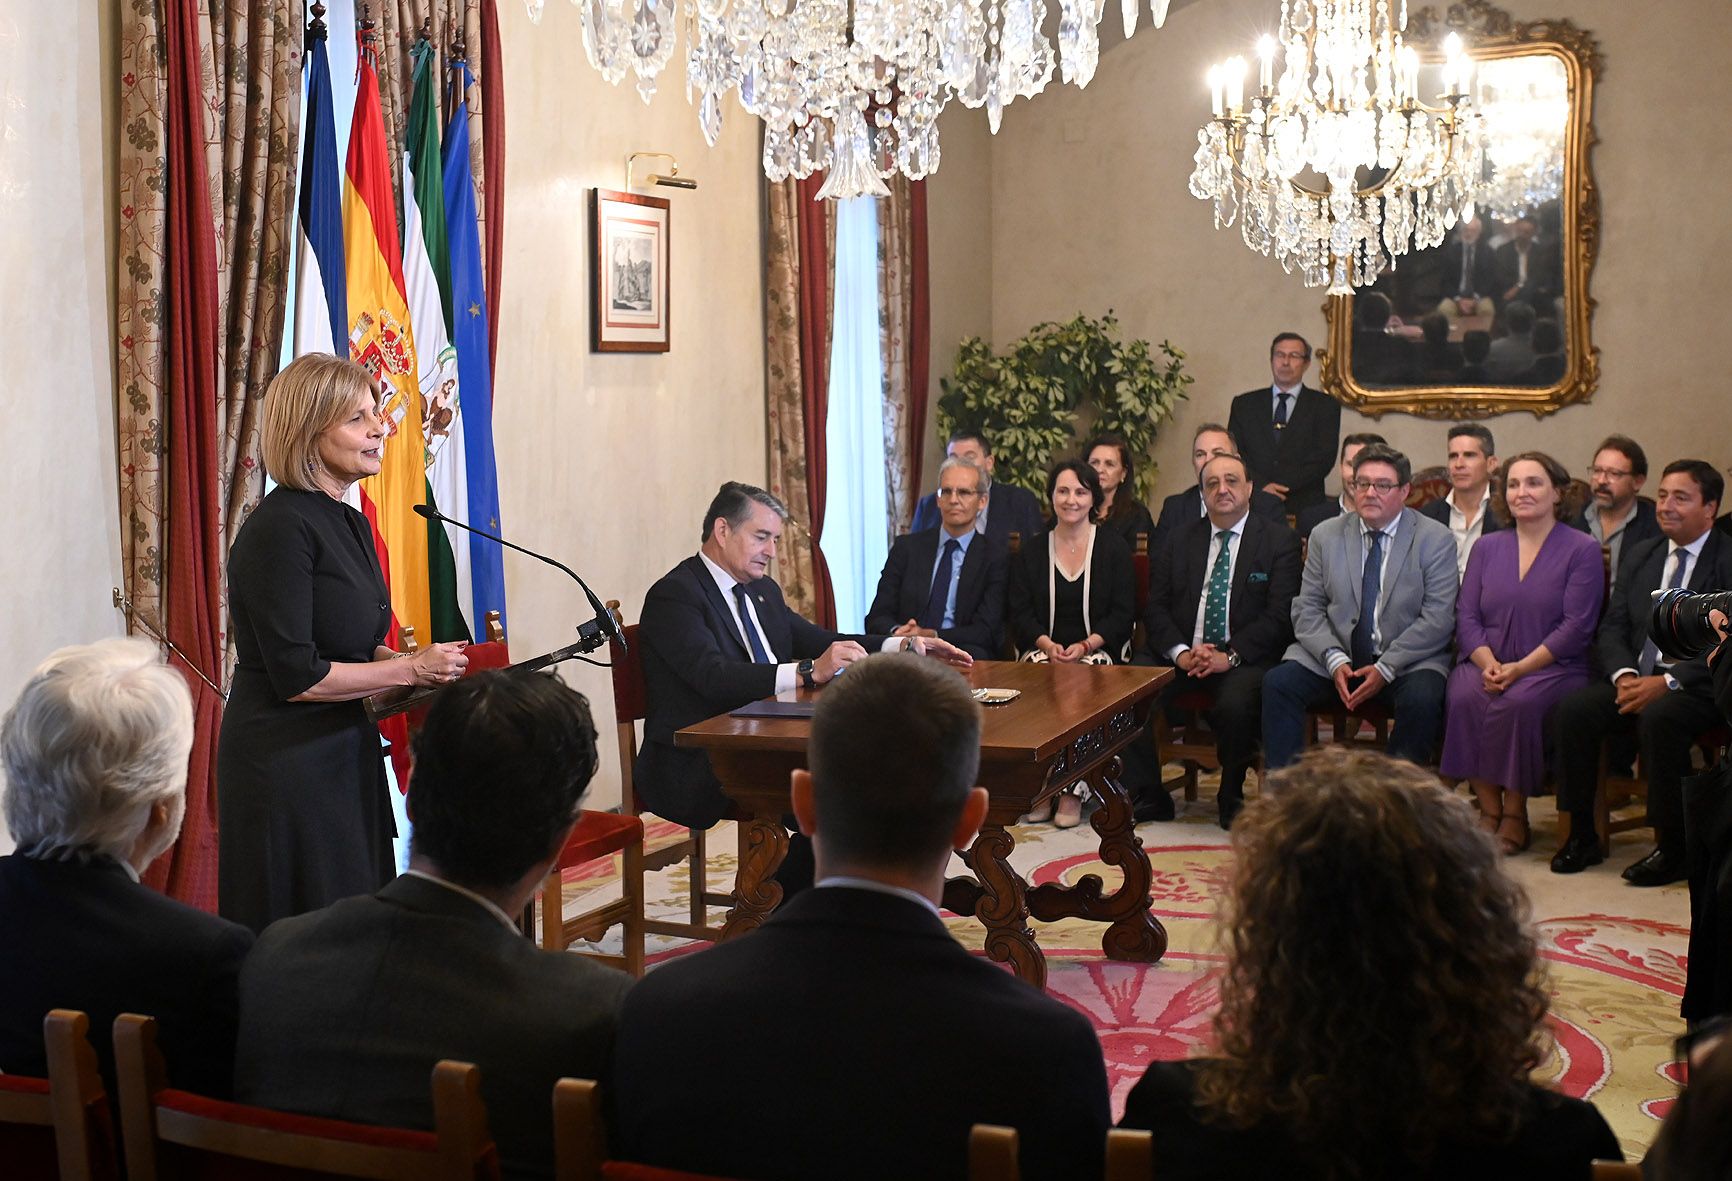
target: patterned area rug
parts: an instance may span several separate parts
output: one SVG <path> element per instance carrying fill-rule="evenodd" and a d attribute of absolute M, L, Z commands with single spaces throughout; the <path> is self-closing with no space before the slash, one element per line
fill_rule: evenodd
<path fill-rule="evenodd" d="M 1507 863 L 1529 892 L 1552 996 L 1549 1052 L 1535 1078 L 1570 1095 L 1592 1099 L 1619 1136 L 1630 1160 L 1645 1153 L 1679 1085 L 1670 1046 L 1683 1027 L 1677 1011 L 1684 981 L 1689 901 L 1683 886 L 1638 891 L 1619 882 L 1617 871 L 1647 850 L 1639 837 L 1620 838 L 1606 864 L 1572 878 L 1549 874 L 1546 864 L 1554 849 L 1550 800 L 1534 801 L 1535 848 Z M 1209 1046 L 1221 957 L 1215 931 L 1215 908 L 1230 862 L 1226 836 L 1213 823 L 1214 807 L 1206 780 L 1201 800 L 1182 807 L 1179 821 L 1138 827 L 1154 869 L 1153 908 L 1169 931 L 1170 949 L 1158 965 L 1136 965 L 1106 960 L 1099 949 L 1099 926 L 1079 920 L 1034 925 L 1049 964 L 1049 992 L 1089 1017 L 1101 1038 L 1117 1118 L 1126 1094 L 1150 1061 L 1191 1057 Z M 1065 832 L 1046 825 L 1019 827 L 1012 861 L 1032 884 L 1099 874 L 1111 889 L 1118 875 L 1095 859 L 1093 832 L 1086 824 Z M 650 876 L 647 906 L 652 914 L 683 919 L 688 893 L 683 867 Z M 712 888 L 728 889 L 734 869 L 732 825 L 722 825 L 711 834 L 709 876 Z M 979 954 L 982 929 L 970 919 L 947 916 L 947 924 L 962 944 Z M 651 940 L 651 965 L 702 947 L 678 940 Z M 617 876 L 599 864 L 574 875 L 577 884 L 617 890 Z M 654 822 L 649 829 L 652 846 L 684 831 Z M 567 904 L 573 913 L 594 904 L 585 890 Z"/>

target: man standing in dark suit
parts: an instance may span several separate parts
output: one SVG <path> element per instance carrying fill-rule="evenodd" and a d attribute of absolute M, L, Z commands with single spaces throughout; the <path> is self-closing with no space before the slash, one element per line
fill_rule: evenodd
<path fill-rule="evenodd" d="M 1661 533 L 1653 502 L 1638 495 L 1649 472 L 1645 452 L 1633 439 L 1623 435 L 1613 435 L 1606 438 L 1596 450 L 1589 472 L 1592 500 L 1570 524 L 1579 530 L 1591 533 L 1608 552 L 1613 588 L 1617 585 L 1623 565 L 1622 556 L 1641 542 L 1659 537 Z"/>
<path fill-rule="evenodd" d="M 139 882 L 140 873 L 176 840 L 184 812 L 188 754 L 193 742 L 193 710 L 183 675 L 165 666 L 155 645 L 138 638 L 114 638 L 55 652 L 33 672 L 0 728 L 0 760 L 6 784 L 3 814 L 18 850 L 0 859 L 0 926 L 6 946 L 0 957 L 0 1072 L 40 1077 L 47 1073 L 43 1028 L 48 1010 L 63 1007 L 88 1014 L 93 1044 L 111 1096 L 115 1093 L 110 1027 L 123 1011 L 156 1016 L 171 1086 L 221 1098 L 231 1093 L 239 968 L 254 939 L 249 929 L 173 900 Z"/>
<path fill-rule="evenodd" d="M 433 1128 L 430 1076 L 439 1059 L 476 1063 L 505 1177 L 547 1176 L 552 1170 L 551 1088 L 560 1077 L 606 1078 L 613 1048 L 617 1014 L 631 977 L 581 957 L 537 949 L 513 925 L 554 864 L 578 817 L 581 798 L 597 766 L 596 736 L 586 700 L 549 674 L 489 670 L 441 690 L 416 737 L 407 809 L 414 822 L 410 870 L 375 895 L 346 899 L 322 910 L 276 922 L 264 932 L 243 971 L 235 1086 L 239 1100 L 283 1111 L 394 1126 Z"/>
<path fill-rule="evenodd" d="M 625 1159 L 660 1167 L 771 1181 L 963 1177 L 971 1124 L 1011 1125 L 1021 1133 L 1021 1175 L 1031 1180 L 1099 1176 L 1109 1116 L 1102 1049 L 1086 1017 L 964 951 L 941 922 L 939 904 L 951 851 L 971 844 L 987 810 L 987 794 L 977 784 L 981 715 L 963 679 L 933 663 L 873 655 L 820 696 L 809 744 L 810 771 L 793 772 L 792 807 L 816 846 L 817 885 L 781 908 L 754 933 L 670 962 L 648 975 L 626 1001 L 616 1059 L 614 1142 Z"/>
<path fill-rule="evenodd" d="M 1313 352 L 1307 341 L 1297 333 L 1283 332 L 1272 341 L 1270 356 L 1273 384 L 1237 396 L 1232 402 L 1228 425 L 1257 487 L 1283 500 L 1286 512 L 1296 514 L 1311 504 L 1325 501 L 1324 482 L 1334 465 L 1340 426 L 1340 404 L 1321 391 L 1302 385 Z"/>
<path fill-rule="evenodd" d="M 1201 490 L 1202 470 L 1209 461 L 1219 456 L 1239 456 L 1239 451 L 1234 435 L 1220 424 L 1209 422 L 1200 425 L 1194 433 L 1191 459 L 1198 483 L 1165 498 L 1150 540 L 1150 555 L 1159 555 L 1172 534 L 1207 515 L 1207 507 Z M 1249 507 L 1251 512 L 1275 522 L 1285 524 L 1287 510 L 1281 498 L 1259 489 L 1251 491 Z"/>
<path fill-rule="evenodd" d="M 824 684 L 871 649 L 924 651 L 965 667 L 973 658 L 942 639 L 921 637 L 847 636 L 816 626 L 788 609 L 778 585 L 766 574 L 789 513 L 772 494 L 750 485 L 730 481 L 722 486 L 705 513 L 700 550 L 657 581 L 646 594 L 639 632 L 647 700 L 644 739 L 634 770 L 634 786 L 645 805 L 657 815 L 694 828 L 708 828 L 726 816 L 728 805 L 704 751 L 674 745 L 675 731 L 773 694 Z"/>
<path fill-rule="evenodd" d="M 960 430 L 952 433 L 946 447 L 946 457 L 966 460 L 986 473 L 991 491 L 990 502 L 980 504 L 975 528 L 992 540 L 996 548 L 1007 549 L 1009 535 L 1014 531 L 1023 541 L 1046 529 L 1041 501 L 1026 489 L 1000 481 L 992 481 L 995 465 L 989 439 L 980 431 Z M 917 503 L 911 526 L 911 533 L 939 527 L 942 519 L 935 492 L 922 497 Z"/>
<path fill-rule="evenodd" d="M 975 532 L 976 507 L 988 497 L 991 483 L 983 470 L 965 459 L 946 459 L 940 470 L 939 504 L 943 526 L 899 537 L 890 549 L 865 625 L 867 632 L 942 638 L 981 660 L 1002 657 L 1008 555 Z"/>
<path fill-rule="evenodd" d="M 1310 506 L 1297 516 L 1295 528 L 1301 539 L 1306 539 L 1317 525 L 1341 515 L 1353 515 L 1357 510 L 1352 486 L 1354 461 L 1359 451 L 1369 445 L 1387 443 L 1382 435 L 1371 432 L 1357 432 L 1342 438 L 1339 473 L 1341 491 L 1336 499 Z"/>
<path fill-rule="evenodd" d="M 1614 586 L 1598 632 L 1596 658 L 1605 679 L 1576 690 L 1560 702 L 1555 713 L 1561 768 L 1559 808 L 1571 814 L 1570 837 L 1550 862 L 1554 873 L 1575 873 L 1602 860 L 1594 825 L 1593 806 L 1601 746 L 1606 741 L 1625 745 L 1634 733 L 1648 785 L 1647 810 L 1655 830 L 1657 848 L 1622 872 L 1631 885 L 1655 887 L 1685 878 L 1682 778 L 1691 772 L 1691 749 L 1697 736 L 1721 721 L 1706 658 L 1673 662 L 1650 641 L 1651 595 L 1657 589 L 1682 586 L 1696 592 L 1732 589 L 1732 541 L 1713 527 L 1724 491 L 1724 477 L 1706 461 L 1686 459 L 1667 464 L 1658 489 L 1658 523 L 1663 535 L 1625 549 L 1622 576 Z"/>
<path fill-rule="evenodd" d="M 1450 494 L 1419 508 L 1420 513 L 1450 528 L 1456 544 L 1458 577 L 1463 575 L 1473 544 L 1484 534 L 1507 527 L 1507 523 L 1492 511 L 1492 476 L 1497 468 L 1493 437 L 1489 429 L 1479 423 L 1457 423 L 1449 429 L 1447 440 L 1447 472 L 1451 487 Z"/>
<path fill-rule="evenodd" d="M 1249 513 L 1250 482 L 1242 459 L 1226 456 L 1212 459 L 1202 473 L 1209 514 L 1172 534 L 1165 561 L 1154 568 L 1145 623 L 1150 651 L 1180 671 L 1163 692 L 1163 701 L 1178 694 L 1205 693 L 1211 702 L 1206 714 L 1216 739 L 1222 774 L 1217 801 L 1220 826 L 1228 829 L 1243 805 L 1242 785 L 1256 752 L 1261 726 L 1261 686 L 1265 672 L 1277 663 L 1292 637 L 1291 605 L 1300 585 L 1302 561 L 1299 538 L 1287 527 Z"/>

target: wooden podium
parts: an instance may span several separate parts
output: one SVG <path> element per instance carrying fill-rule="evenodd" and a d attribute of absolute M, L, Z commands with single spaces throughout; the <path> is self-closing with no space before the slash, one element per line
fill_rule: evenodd
<path fill-rule="evenodd" d="M 963 856 L 974 876 L 948 879 L 943 900 L 947 910 L 978 918 L 986 928 L 985 950 L 992 959 L 1010 963 L 1017 976 L 1044 989 L 1046 964 L 1027 921 L 1079 917 L 1107 924 L 1101 944 L 1108 958 L 1153 963 L 1166 951 L 1167 933 L 1149 910 L 1150 864 L 1133 827 L 1131 803 L 1119 781 L 1119 753 L 1146 725 L 1158 689 L 1174 675 L 1168 668 L 977 662 L 968 674 L 973 686 L 1021 690 L 1021 696 L 1007 705 L 984 707 L 979 780 L 990 793 L 990 807 L 978 838 Z M 790 810 L 789 772 L 805 766 L 809 718 L 746 718 L 722 715 L 676 732 L 676 746 L 705 748 L 725 794 L 750 812 L 724 939 L 758 927 L 780 901 L 782 890 L 771 878 L 786 853 L 788 838 L 782 819 Z M 1038 802 L 1081 780 L 1087 780 L 1105 802 L 1093 817 L 1103 863 L 1121 869 L 1125 880 L 1117 891 L 1104 895 L 1101 877 L 1090 874 L 1071 887 L 1050 883 L 1032 889 L 1007 862 L 1015 843 L 1009 827 Z M 822 694 L 821 690 L 796 692 L 798 699 Z"/>

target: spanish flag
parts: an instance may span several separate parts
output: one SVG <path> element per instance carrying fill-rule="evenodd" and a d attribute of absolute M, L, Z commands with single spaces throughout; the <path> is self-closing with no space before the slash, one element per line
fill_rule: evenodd
<path fill-rule="evenodd" d="M 426 524 L 412 512 L 426 492 L 423 413 L 413 332 L 406 299 L 401 250 L 379 98 L 379 86 L 370 39 L 364 38 L 359 52 L 358 87 L 346 164 L 343 209 L 350 356 L 379 379 L 388 434 L 380 473 L 361 482 L 363 502 L 389 554 L 388 575 L 392 604 L 399 624 L 414 627 L 422 643 L 432 642 Z"/>

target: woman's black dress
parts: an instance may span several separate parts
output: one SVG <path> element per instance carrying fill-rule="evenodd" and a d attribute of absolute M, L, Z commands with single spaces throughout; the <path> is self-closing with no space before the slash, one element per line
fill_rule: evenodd
<path fill-rule="evenodd" d="M 341 898 L 374 892 L 391 879 L 393 826 L 378 729 L 367 720 L 362 702 L 298 702 L 290 700 L 326 677 L 332 662 L 368 662 L 387 634 L 391 615 L 388 592 L 372 543 L 369 524 L 360 513 L 325 494 L 278 487 L 269 494 L 243 526 L 229 554 L 230 601 L 238 660 L 218 748 L 219 913 L 258 932 L 277 919 L 321 908 Z"/>

